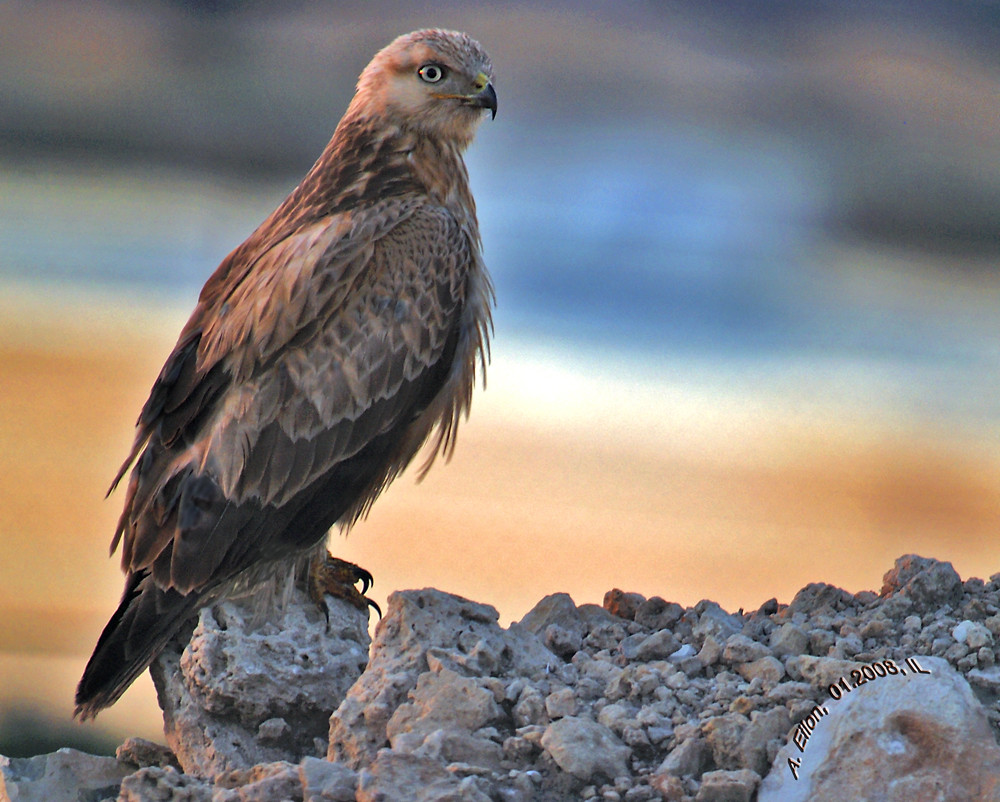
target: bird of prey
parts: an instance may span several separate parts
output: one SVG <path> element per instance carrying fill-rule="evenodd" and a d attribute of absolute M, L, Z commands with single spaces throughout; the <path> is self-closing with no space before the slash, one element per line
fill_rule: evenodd
<path fill-rule="evenodd" d="M 464 33 L 423 29 L 400 37 L 376 54 L 358 80 L 356 93 L 325 150 L 300 184 L 207 281 L 138 418 L 135 442 L 111 489 L 132 469 L 111 552 L 121 545 L 125 587 L 121 603 L 103 631 L 76 691 L 76 716 L 87 720 L 115 701 L 201 606 L 253 588 L 276 566 L 323 556 L 326 534 L 333 525 L 351 526 L 434 433 L 424 472 L 438 453 L 450 456 L 459 419 L 468 412 L 478 367 L 485 371 L 493 290 L 482 260 L 478 224 L 463 156 L 486 109 L 497 114 L 491 62 L 479 44 Z"/>

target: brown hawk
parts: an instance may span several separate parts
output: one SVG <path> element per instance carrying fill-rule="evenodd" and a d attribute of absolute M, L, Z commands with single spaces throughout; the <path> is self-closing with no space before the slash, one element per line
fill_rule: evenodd
<path fill-rule="evenodd" d="M 486 364 L 492 288 L 483 261 L 475 208 L 462 155 L 486 109 L 497 113 L 491 62 L 479 44 L 463 33 L 424 29 L 398 38 L 377 54 L 361 74 L 354 97 L 322 155 L 296 189 L 213 273 L 142 409 L 132 450 L 111 487 L 133 466 L 111 551 L 121 545 L 126 583 L 121 603 L 102 633 L 76 692 L 76 715 L 86 720 L 116 701 L 184 623 L 204 605 L 253 587 L 275 566 L 321 552 L 329 528 L 353 523 L 437 430 L 425 471 L 437 453 L 450 454 L 460 416 L 468 412 L 478 364 Z"/>

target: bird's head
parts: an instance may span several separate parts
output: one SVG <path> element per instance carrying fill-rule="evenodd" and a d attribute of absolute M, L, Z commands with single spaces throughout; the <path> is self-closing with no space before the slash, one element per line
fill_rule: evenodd
<path fill-rule="evenodd" d="M 388 122 L 452 140 L 464 145 L 470 141 L 486 109 L 496 114 L 497 98 L 493 85 L 493 69 L 489 58 L 477 41 L 463 33 L 428 28 L 401 36 L 376 54 L 360 76 L 351 111 L 359 115 L 383 118 Z"/>

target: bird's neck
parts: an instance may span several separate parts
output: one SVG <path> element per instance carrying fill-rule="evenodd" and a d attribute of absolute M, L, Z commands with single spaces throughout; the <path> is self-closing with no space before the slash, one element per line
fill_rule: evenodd
<path fill-rule="evenodd" d="M 375 125 L 371 120 L 347 116 L 341 122 L 324 151 L 304 179 L 251 238 L 272 241 L 293 230 L 316 220 L 378 202 L 394 196 L 425 195 L 469 222 L 474 237 L 478 238 L 474 202 L 469 188 L 467 171 L 462 156 L 463 145 L 388 124 Z"/>
<path fill-rule="evenodd" d="M 424 136 L 415 136 L 409 158 L 409 162 L 414 175 L 428 195 L 447 208 L 458 210 L 466 214 L 471 212 L 474 219 L 475 205 L 469 186 L 468 172 L 462 155 L 463 145 L 445 140 L 440 140 Z"/>

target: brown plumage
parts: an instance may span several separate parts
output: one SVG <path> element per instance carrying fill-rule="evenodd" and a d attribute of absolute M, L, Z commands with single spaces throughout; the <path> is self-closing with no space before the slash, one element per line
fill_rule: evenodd
<path fill-rule="evenodd" d="M 378 53 L 361 75 L 356 94 L 323 154 L 302 182 L 266 221 L 225 259 L 206 284 L 139 417 L 134 445 L 111 488 L 133 467 L 111 552 L 121 545 L 126 587 L 120 606 L 104 630 L 77 689 L 76 715 L 85 719 L 114 703 L 198 608 L 254 584 L 266 569 L 314 551 L 334 524 L 349 525 L 364 514 L 386 484 L 404 469 L 436 428 L 436 440 L 424 471 L 437 453 L 450 453 L 460 417 L 468 411 L 478 363 L 485 367 L 492 289 L 481 259 L 478 226 L 462 154 L 486 108 L 497 112 L 491 63 L 477 42 L 463 34 L 428 29 L 403 36 Z"/>

